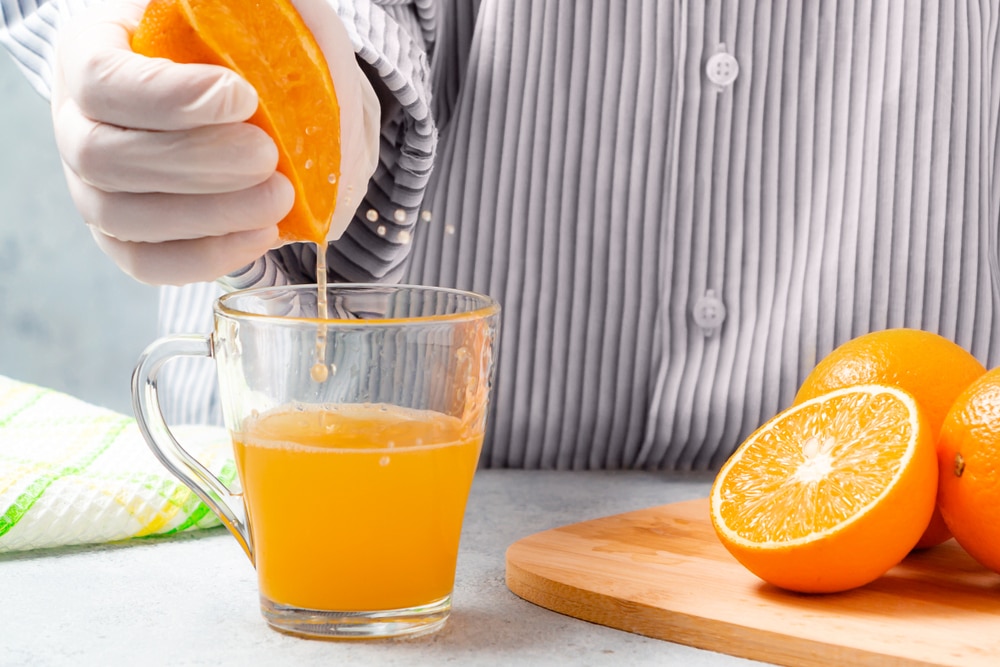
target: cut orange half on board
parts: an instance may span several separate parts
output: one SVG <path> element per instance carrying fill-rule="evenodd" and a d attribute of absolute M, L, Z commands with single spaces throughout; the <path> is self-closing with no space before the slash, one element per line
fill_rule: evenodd
<path fill-rule="evenodd" d="M 832 391 L 787 409 L 760 427 L 736 451 L 716 476 L 710 500 L 712 522 L 721 541 L 738 561 L 763 580 L 780 587 L 801 592 L 831 592 L 847 590 L 871 582 L 900 562 L 919 540 L 936 505 L 937 469 L 934 441 L 926 420 L 912 395 L 893 386 L 863 385 Z"/>
<path fill-rule="evenodd" d="M 225 66 L 237 72 L 256 89 L 259 99 L 258 110 L 249 121 L 263 129 L 277 144 L 279 155 L 278 170 L 290 179 L 297 195 L 291 212 L 279 223 L 279 234 L 284 241 L 324 242 L 337 200 L 340 171 L 340 113 L 332 78 L 322 51 L 293 5 L 287 0 L 252 2 L 244 0 L 151 0 L 132 38 L 132 49 L 143 56 L 167 58 L 179 63 L 199 63 Z"/>

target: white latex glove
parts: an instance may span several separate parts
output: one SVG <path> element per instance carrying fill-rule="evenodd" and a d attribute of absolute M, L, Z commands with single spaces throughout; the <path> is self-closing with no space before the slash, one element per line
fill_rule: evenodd
<path fill-rule="evenodd" d="M 272 140 L 260 129 L 245 122 L 257 108 L 257 96 L 252 87 L 229 69 L 214 66 L 182 64 L 139 56 L 130 50 L 129 39 L 148 0 L 130 0 L 97 5 L 83 13 L 62 31 L 57 46 L 52 102 L 55 135 L 72 199 L 100 246 L 127 274 L 150 284 L 181 284 L 215 279 L 248 264 L 278 243 L 277 224 L 291 208 L 295 192 L 286 178 L 275 171 L 278 153 Z M 340 18 L 321 0 L 298 0 L 302 13 L 329 61 L 341 108 L 342 154 L 340 199 L 330 237 L 339 237 L 359 204 L 377 161 L 379 110 L 375 93 L 359 68 Z"/>

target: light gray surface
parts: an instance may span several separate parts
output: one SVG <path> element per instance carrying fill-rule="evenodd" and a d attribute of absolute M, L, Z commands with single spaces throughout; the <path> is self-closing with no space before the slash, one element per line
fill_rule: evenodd
<path fill-rule="evenodd" d="M 0 50 L 0 375 L 64 391 L 95 404 L 130 413 L 129 377 L 137 355 L 155 336 L 157 289 L 131 280 L 99 251 L 69 198 L 54 141 L 47 101 L 33 91 L 5 51 Z"/>
<path fill-rule="evenodd" d="M 218 528 L 197 536 L 119 546 L 65 549 L 31 554 L 0 556 L 0 579 L 4 604 L 0 606 L 0 665 L 42 667 L 48 665 L 343 665 L 654 665 L 728 666 L 757 663 L 623 632 L 560 615 L 524 601 L 512 594 L 504 584 L 504 551 L 519 538 L 560 525 L 706 495 L 710 482 L 705 476 L 690 478 L 635 472 L 540 472 L 479 470 L 469 502 L 459 559 L 453 613 L 443 631 L 419 639 L 358 643 L 334 643 L 291 638 L 269 629 L 258 612 L 254 571 L 234 539 Z"/>

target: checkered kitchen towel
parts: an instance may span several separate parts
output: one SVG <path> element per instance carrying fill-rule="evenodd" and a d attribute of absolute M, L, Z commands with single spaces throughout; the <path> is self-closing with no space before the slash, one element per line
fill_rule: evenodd
<path fill-rule="evenodd" d="M 151 535 L 164 535 L 219 525 L 219 519 L 188 489 L 163 468 L 146 445 L 133 418 L 89 404 L 62 393 L 0 376 L 0 552 L 116 541 Z M 180 427 L 174 430 L 180 442 L 211 471 L 228 485 L 236 478 L 229 439 L 224 429 L 212 427 Z"/>

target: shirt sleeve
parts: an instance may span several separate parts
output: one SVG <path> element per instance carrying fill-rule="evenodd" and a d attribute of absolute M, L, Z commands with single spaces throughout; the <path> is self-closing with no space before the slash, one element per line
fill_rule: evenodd
<path fill-rule="evenodd" d="M 433 0 L 331 0 L 347 29 L 358 57 L 366 70 L 379 78 L 374 83 L 377 90 L 391 98 L 391 104 L 383 104 L 383 111 L 391 110 L 391 116 L 383 118 L 379 162 L 350 225 L 343 237 L 327 246 L 329 280 L 347 282 L 397 282 L 402 275 L 416 225 L 421 218 L 420 206 L 431 174 L 438 134 L 431 114 L 429 53 L 433 50 L 436 19 Z M 225 289 L 237 289 L 260 285 L 275 285 L 315 281 L 315 248 L 313 244 L 293 243 L 271 251 L 253 263 L 219 281 Z"/>
<path fill-rule="evenodd" d="M 50 97 L 52 78 L 55 40 L 59 28 L 74 9 L 80 9 L 90 4 L 85 0 L 75 2 L 58 0 L 31 2 L 20 0 L 0 0 L 0 43 L 10 54 L 35 90 L 45 98 Z"/>

